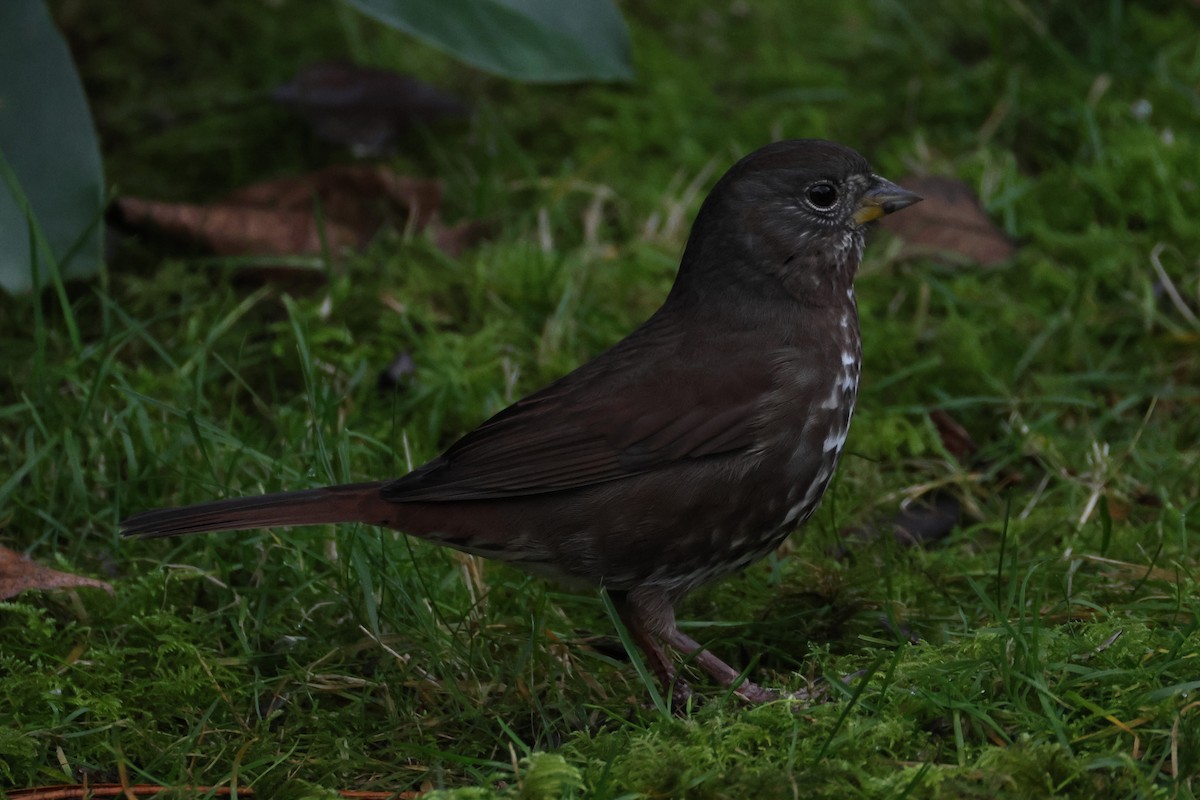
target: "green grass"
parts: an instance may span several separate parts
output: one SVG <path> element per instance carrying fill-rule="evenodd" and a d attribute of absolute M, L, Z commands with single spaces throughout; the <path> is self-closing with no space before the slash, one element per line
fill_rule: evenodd
<path fill-rule="evenodd" d="M 312 785 L 356 789 L 446 788 L 461 797 L 1195 797 L 1200 783 L 1200 641 L 1196 538 L 1200 533 L 1200 329 L 1164 295 L 1151 253 L 1196 314 L 1200 304 L 1200 91 L 1199 11 L 1188 3 L 853 2 L 627 3 L 640 79 L 634 86 L 526 87 L 484 77 L 329 5 L 226 3 L 163 14 L 151 0 L 104 11 L 64 0 L 54 5 L 78 56 L 101 131 L 109 180 L 123 193 L 178 199 L 212 198 L 254 179 L 302 172 L 342 157 L 259 97 L 304 62 L 339 56 L 415 72 L 471 99 L 479 111 L 470 125 L 407 138 L 396 168 L 447 181 L 447 217 L 491 220 L 498 237 L 456 261 L 419 238 L 388 232 L 314 291 L 246 287 L 233 264 L 127 240 L 100 279 L 39 298 L 0 298 L 0 542 L 51 566 L 112 580 L 115 593 L 30 593 L 0 604 L 0 787 L 79 780 L 252 786 L 263 796 L 315 796 Z M 619 646 L 602 601 L 373 528 L 267 531 L 150 542 L 121 541 L 116 521 L 135 510 L 211 497 L 402 474 L 511 401 L 604 349 L 653 311 L 669 287 L 691 216 L 716 175 L 742 153 L 779 136 L 828 136 L 858 147 L 890 178 L 912 170 L 958 175 L 977 188 L 992 217 L 1023 244 L 1013 263 L 995 270 L 898 261 L 884 236 L 873 243 L 859 281 L 866 372 L 848 456 L 822 509 L 778 555 L 688 599 L 680 613 L 694 636 L 771 687 L 827 686 L 829 703 L 745 709 L 697 676 L 704 703 L 680 719 L 660 715 Z M 880 524 L 906 499 L 936 486 L 954 492 L 970 509 L 967 525 L 929 549 L 902 549 L 888 537 L 832 559 L 845 526 Z M 926 414 L 945 408 L 981 443 L 980 464 L 968 470 L 946 454 Z M 417 373 L 403 392 L 380 393 L 375 376 L 399 349 L 411 352 Z"/>

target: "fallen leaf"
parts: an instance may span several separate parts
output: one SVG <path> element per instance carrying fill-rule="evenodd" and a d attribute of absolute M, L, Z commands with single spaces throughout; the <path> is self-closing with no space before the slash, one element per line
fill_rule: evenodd
<path fill-rule="evenodd" d="M 335 253 L 346 247 L 354 247 L 365 243 L 355 230 L 327 218 L 320 228 L 311 212 L 262 208 L 222 203 L 203 205 L 164 202 L 132 197 L 122 197 L 117 200 L 117 208 L 122 222 L 136 228 L 151 227 L 169 235 L 201 244 L 219 255 L 296 255 L 321 253 L 322 232 L 330 250 Z"/>
<path fill-rule="evenodd" d="M 1011 239 L 990 220 L 973 190 L 961 180 L 939 176 L 911 177 L 900 180 L 899 184 L 923 197 L 923 201 L 907 209 L 904 213 L 884 217 L 880 225 L 905 241 L 900 257 L 931 257 L 954 263 L 968 262 L 986 266 L 994 266 L 1009 260 L 1017 250 Z"/>
<path fill-rule="evenodd" d="M 411 220 L 415 229 L 422 230 L 438 217 L 444 194 L 441 182 L 435 179 L 405 176 L 378 165 L 358 164 L 330 166 L 308 175 L 279 178 L 250 185 L 234 191 L 223 202 L 234 205 L 306 212 L 312 213 L 314 196 L 320 200 L 323 215 L 372 236 L 386 216 L 399 214 Z"/>
<path fill-rule="evenodd" d="M 1132 583 L 1138 583 L 1148 580 L 1161 581 L 1168 584 L 1177 585 L 1184 579 L 1178 570 L 1168 568 L 1122 561 L 1093 554 L 1081 554 L 1072 557 L 1090 562 L 1102 568 L 1105 575 L 1121 581 Z"/>
<path fill-rule="evenodd" d="M 945 411 L 939 409 L 930 412 L 929 417 L 935 427 L 946 450 L 965 466 L 970 466 L 979 447 L 974 441 L 967 430 Z"/>
<path fill-rule="evenodd" d="M 1130 513 L 1130 506 L 1118 498 L 1111 495 L 1106 495 L 1104 499 L 1106 506 L 1107 512 L 1111 520 L 1121 522 L 1128 520 Z"/>
<path fill-rule="evenodd" d="M 962 503 L 952 494 L 945 492 L 934 492 L 930 495 L 911 502 L 902 508 L 892 519 L 892 531 L 896 541 L 903 546 L 924 546 L 939 541 L 949 535 L 962 519 Z"/>
<path fill-rule="evenodd" d="M 63 588 L 86 587 L 100 588 L 113 595 L 113 589 L 109 584 L 103 581 L 62 572 L 42 566 L 7 548 L 0 546 L 0 600 L 16 596 L 27 590 L 43 590 Z"/>
<path fill-rule="evenodd" d="M 493 235 L 491 226 L 481 220 L 466 220 L 446 227 L 436 220 L 431 226 L 431 231 L 434 241 L 439 248 L 452 258 L 458 258 L 465 252 Z"/>
<path fill-rule="evenodd" d="M 379 390 L 397 389 L 403 389 L 408 383 L 411 377 L 415 372 L 415 364 L 410 353 L 406 350 L 398 353 L 391 363 L 380 372 L 377 383 Z"/>
<path fill-rule="evenodd" d="M 417 79 L 387 70 L 368 68 L 342 62 L 313 64 L 300 70 L 290 81 L 277 87 L 271 95 L 275 101 L 292 109 L 306 120 L 320 138 L 349 146 L 358 157 L 388 155 L 398 134 L 415 125 L 432 123 L 440 120 L 466 118 L 470 113 L 470 107 L 458 98 Z"/>
<path fill-rule="evenodd" d="M 840 532 L 842 543 L 833 549 L 831 555 L 839 561 L 849 557 L 855 548 L 875 541 L 890 532 L 894 539 L 901 547 L 924 546 L 937 542 L 949 535 L 962 519 L 963 512 L 962 503 L 955 497 L 947 492 L 937 491 L 901 507 L 887 523 L 875 526 L 858 526 L 847 528 Z"/>
<path fill-rule="evenodd" d="M 350 249 L 364 247 L 385 223 L 416 232 L 427 230 L 439 247 L 455 258 L 488 235 L 487 225 L 470 219 L 447 227 L 439 220 L 444 191 L 440 180 L 403 176 L 382 166 L 362 164 L 332 166 L 307 175 L 269 180 L 238 189 L 219 202 L 206 205 L 157 201 L 134 197 L 119 198 L 115 205 L 116 222 L 133 229 L 154 229 L 183 240 L 198 244 L 219 255 L 283 256 L 316 255 L 328 250 L 335 257 Z M 285 274 L 295 269 L 282 266 L 272 268 Z"/>

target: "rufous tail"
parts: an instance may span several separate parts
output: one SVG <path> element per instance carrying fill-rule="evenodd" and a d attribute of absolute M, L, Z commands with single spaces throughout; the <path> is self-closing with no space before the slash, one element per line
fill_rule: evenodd
<path fill-rule="evenodd" d="M 378 494 L 384 482 L 374 482 L 326 487 L 322 488 L 214 501 L 183 507 L 157 509 L 136 514 L 119 523 L 124 536 L 140 538 L 159 538 L 193 533 L 352 522 L 379 522 L 379 508 L 387 503 Z"/>

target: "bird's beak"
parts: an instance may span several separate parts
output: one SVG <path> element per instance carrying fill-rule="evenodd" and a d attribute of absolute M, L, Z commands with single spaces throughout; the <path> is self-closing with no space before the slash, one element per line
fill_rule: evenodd
<path fill-rule="evenodd" d="M 873 176 L 873 182 L 870 188 L 862 198 L 853 216 L 856 223 L 862 225 L 904 208 L 919 201 L 923 198 L 879 176 Z"/>

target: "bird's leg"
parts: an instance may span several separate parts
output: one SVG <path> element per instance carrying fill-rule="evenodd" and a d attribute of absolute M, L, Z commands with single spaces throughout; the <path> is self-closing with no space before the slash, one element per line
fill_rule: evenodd
<path fill-rule="evenodd" d="M 653 663 L 654 667 L 666 686 L 675 670 L 658 642 L 665 642 L 676 650 L 692 659 L 696 665 L 724 687 L 729 688 L 746 702 L 756 704 L 778 699 L 778 695 L 747 680 L 740 680 L 741 674 L 716 656 L 702 648 L 697 642 L 681 632 L 676 625 L 673 598 L 663 589 L 639 588 L 624 594 L 617 606 L 625 623 Z M 686 686 L 680 681 L 676 681 L 676 686 Z"/>
<path fill-rule="evenodd" d="M 679 631 L 672 620 L 672 627 L 663 637 L 673 648 L 690 657 L 700 668 L 726 688 L 732 688 L 735 693 L 748 703 L 757 704 L 779 699 L 779 695 L 746 679 L 739 681 L 742 674 L 716 656 L 706 650 L 694 640 Z"/>
<path fill-rule="evenodd" d="M 649 603 L 634 597 L 635 592 L 612 593 L 611 597 L 622 621 L 646 657 L 650 668 L 661 683 L 665 692 L 670 696 L 673 709 L 679 710 L 685 707 L 691 696 L 690 687 L 678 677 L 674 665 L 659 642 L 663 612 L 658 603 Z M 670 601 L 667 597 L 665 613 L 670 627 L 674 627 L 674 613 Z"/>

